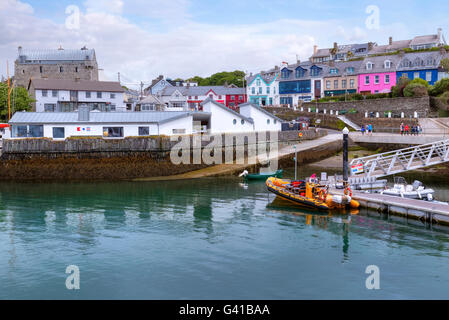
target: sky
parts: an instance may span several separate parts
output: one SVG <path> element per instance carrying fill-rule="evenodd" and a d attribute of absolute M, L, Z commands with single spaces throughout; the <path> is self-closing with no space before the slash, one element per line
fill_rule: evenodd
<path fill-rule="evenodd" d="M 284 62 L 294 63 L 297 58 L 303 61 L 309 58 L 315 45 L 321 48 L 332 47 L 335 41 L 339 44 L 373 42 L 385 45 L 391 35 L 395 40 L 409 39 L 417 35 L 435 34 L 440 27 L 449 40 L 449 0 L 422 1 L 408 0 L 368 0 L 349 1 L 321 0 L 148 0 L 0 0 L 0 74 L 6 76 L 6 63 L 8 59 L 12 76 L 18 45 L 25 49 L 80 48 L 84 46 L 95 49 L 103 80 L 117 80 L 119 71 L 123 83 L 132 87 L 141 81 L 148 83 L 160 74 L 170 78 L 189 78 L 197 75 L 205 77 L 217 72 L 239 70 L 253 73 L 271 68 Z"/>

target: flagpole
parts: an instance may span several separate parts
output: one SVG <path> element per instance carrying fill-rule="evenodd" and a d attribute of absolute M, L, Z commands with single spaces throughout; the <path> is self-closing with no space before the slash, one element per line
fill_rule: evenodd
<path fill-rule="evenodd" d="M 9 114 L 8 123 L 11 118 L 11 103 L 10 96 L 11 92 L 10 91 L 10 86 L 9 69 L 9 63 L 7 60 L 7 69 L 8 85 L 8 116 Z"/>

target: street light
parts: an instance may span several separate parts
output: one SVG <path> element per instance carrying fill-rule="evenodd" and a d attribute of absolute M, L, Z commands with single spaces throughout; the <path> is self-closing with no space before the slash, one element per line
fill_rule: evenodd
<path fill-rule="evenodd" d="M 348 181 L 348 141 L 349 129 L 346 127 L 345 127 L 342 132 L 343 132 L 343 178 L 345 187 Z"/>
<path fill-rule="evenodd" d="M 294 145 L 293 148 L 295 152 L 295 181 L 297 181 L 297 152 L 296 145 Z"/>

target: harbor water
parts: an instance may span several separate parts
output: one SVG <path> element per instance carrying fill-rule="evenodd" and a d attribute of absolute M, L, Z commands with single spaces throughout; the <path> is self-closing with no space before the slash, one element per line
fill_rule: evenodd
<path fill-rule="evenodd" d="M 239 178 L 207 178 L 197 180 L 164 182 L 74 183 L 68 184 L 0 183 L 0 299 L 431 299 L 449 299 L 449 230 L 431 229 L 419 223 L 362 213 L 351 216 L 347 214 L 317 214 L 277 200 L 267 192 L 264 183 L 243 183 Z M 380 273 L 380 290 L 367 290 L 365 269 L 372 265 L 378 266 Z M 68 290 L 66 286 L 66 268 L 71 265 L 78 266 L 80 273 L 80 290 Z M 449 184 L 436 186 L 440 200 L 449 200 Z"/>

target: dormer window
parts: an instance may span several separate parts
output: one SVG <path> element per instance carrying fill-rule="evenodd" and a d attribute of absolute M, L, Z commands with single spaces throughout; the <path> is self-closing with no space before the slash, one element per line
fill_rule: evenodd
<path fill-rule="evenodd" d="M 285 68 L 285 69 L 282 70 L 281 74 L 281 78 L 285 79 L 289 78 L 290 72 L 289 70 Z"/>
<path fill-rule="evenodd" d="M 300 67 L 299 66 L 296 70 L 296 78 L 300 78 L 305 76 L 306 70 Z"/>
<path fill-rule="evenodd" d="M 390 69 L 392 64 L 391 61 L 387 60 L 388 61 L 385 61 L 384 65 L 385 69 Z"/>
<path fill-rule="evenodd" d="M 338 69 L 334 68 L 330 69 L 330 74 L 334 74 L 334 75 L 338 74 Z"/>
<path fill-rule="evenodd" d="M 366 64 L 366 69 L 368 70 L 372 70 L 373 68 L 373 63 L 369 62 Z"/>
<path fill-rule="evenodd" d="M 352 67 L 347 67 L 346 70 L 347 73 L 350 74 L 354 73 L 354 68 Z"/>
<path fill-rule="evenodd" d="M 311 77 L 312 76 L 319 76 L 321 73 L 322 69 L 316 66 L 312 66 L 310 70 Z"/>

